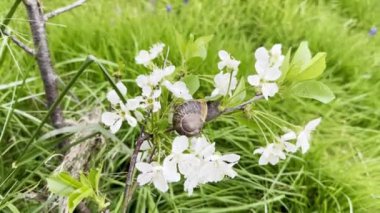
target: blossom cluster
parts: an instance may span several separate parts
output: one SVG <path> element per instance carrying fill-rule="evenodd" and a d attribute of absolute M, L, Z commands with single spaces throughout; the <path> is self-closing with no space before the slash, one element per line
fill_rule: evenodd
<path fill-rule="evenodd" d="M 136 167 L 140 172 L 136 180 L 141 186 L 151 183 L 159 190 L 163 192 L 167 191 L 170 183 L 179 182 L 183 177 L 184 181 L 184 191 L 191 195 L 195 187 L 212 182 L 218 182 L 227 177 L 234 178 L 237 174 L 232 167 L 239 161 L 240 156 L 236 154 L 221 154 L 215 150 L 215 143 L 210 143 L 205 135 L 201 135 L 196 137 L 178 136 L 173 139 L 171 153 L 166 155 L 162 161 L 144 162 L 147 151 L 153 146 L 149 141 L 145 141 L 141 148 L 143 155 L 138 156 Z M 161 110 L 161 99 L 162 89 L 166 88 L 174 98 L 186 101 L 193 99 L 184 81 L 172 81 L 176 68 L 163 55 L 165 45 L 161 43 L 156 43 L 148 50 L 140 50 L 135 58 L 136 63 L 145 67 L 151 71 L 148 75 L 138 75 L 135 82 L 141 90 L 141 94 L 132 98 L 127 98 L 124 103 L 118 95 L 127 96 L 127 88 L 121 81 L 116 84 L 118 91 L 112 90 L 107 93 L 107 99 L 110 103 L 113 110 L 102 113 L 101 121 L 109 127 L 111 132 L 116 133 L 121 127 L 124 120 L 133 128 L 139 123 Z M 282 53 L 281 44 L 276 44 L 269 50 L 262 46 L 254 52 L 256 73 L 247 77 L 247 82 L 256 89 L 256 95 L 260 95 L 267 100 L 275 96 L 279 91 L 279 80 L 283 74 L 281 70 L 285 57 Z M 311 134 L 321 122 L 321 117 L 308 122 L 300 131 L 290 130 L 264 147 L 257 148 L 253 153 L 260 154 L 259 165 L 276 164 L 281 160 L 286 159 L 287 153 L 294 153 L 300 150 L 304 154 L 310 149 Z M 240 61 L 236 60 L 231 54 L 224 50 L 219 50 L 218 55 L 220 60 L 217 65 L 219 71 L 214 77 L 214 89 L 209 97 L 215 99 L 222 97 L 231 97 L 238 84 L 237 78 Z M 160 59 L 164 65 L 159 66 Z M 158 149 L 159 155 L 164 152 Z"/>
<path fill-rule="evenodd" d="M 255 150 L 253 154 L 261 154 L 259 161 L 259 165 L 265 165 L 269 163 L 273 165 L 277 164 L 281 158 L 281 160 L 285 160 L 286 156 L 285 152 L 290 153 L 295 153 L 300 149 L 304 155 L 309 149 L 310 147 L 311 134 L 321 122 L 321 118 L 317 118 L 307 123 L 305 127 L 300 131 L 298 135 L 293 131 L 290 131 L 285 134 L 279 138 L 274 142 L 269 144 L 265 147 L 261 147 Z M 296 144 L 291 143 L 290 140 L 296 140 Z"/>
<path fill-rule="evenodd" d="M 126 103 L 123 103 L 115 90 L 112 90 L 107 93 L 107 100 L 110 102 L 114 112 L 106 112 L 102 114 L 102 122 L 107 126 L 109 126 L 112 133 L 116 133 L 121 127 L 123 121 L 125 120 L 131 127 L 135 127 L 137 125 L 137 121 L 140 121 L 144 119 L 143 115 L 141 111 L 157 113 L 161 108 L 160 98 L 162 91 L 162 87 L 166 87 L 175 97 L 185 100 L 190 100 L 192 97 L 185 83 L 181 81 L 170 83 L 169 78 L 175 71 L 175 65 L 169 65 L 161 68 L 153 61 L 161 56 L 164 49 L 165 45 L 161 43 L 157 43 L 151 47 L 149 51 L 145 50 L 141 50 L 136 57 L 135 60 L 137 64 L 141 64 L 153 71 L 148 75 L 139 75 L 136 79 L 137 86 L 141 88 L 142 92 L 141 95 L 128 99 Z M 116 85 L 122 96 L 126 96 L 127 92 L 127 88 L 122 82 L 118 82 Z"/>
<path fill-rule="evenodd" d="M 165 193 L 169 188 L 168 183 L 177 182 L 181 180 L 181 176 L 185 177 L 184 190 L 190 195 L 192 194 L 195 187 L 211 182 L 219 182 L 226 176 L 233 178 L 237 175 L 232 167 L 237 163 L 240 158 L 240 156 L 236 154 L 227 154 L 223 155 L 216 152 L 215 147 L 215 143 L 209 143 L 205 136 L 189 138 L 185 136 L 178 136 L 173 140 L 171 153 L 165 157 L 162 166 L 157 162 L 146 163 L 144 162 L 138 162 L 135 167 L 141 172 L 136 179 L 140 186 L 151 183 L 159 190 Z"/>

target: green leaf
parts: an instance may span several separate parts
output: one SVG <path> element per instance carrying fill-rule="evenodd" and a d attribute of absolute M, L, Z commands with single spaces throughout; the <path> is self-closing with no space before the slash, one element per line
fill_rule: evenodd
<path fill-rule="evenodd" d="M 194 42 L 190 40 L 187 44 L 186 47 L 185 60 L 187 61 L 192 58 L 197 57 L 201 58 L 203 60 L 207 57 L 207 53 L 208 43 L 212 40 L 213 36 L 214 35 L 207 35 L 209 36 L 204 36 L 197 38 Z"/>
<path fill-rule="evenodd" d="M 46 179 L 47 181 L 47 185 L 50 191 L 55 194 L 62 196 L 67 196 L 75 190 L 75 188 L 70 184 L 68 184 L 59 177 L 57 176 L 53 176 Z"/>
<path fill-rule="evenodd" d="M 239 83 L 236 88 L 232 96 L 228 101 L 227 106 L 235 106 L 239 104 L 244 100 L 246 96 L 245 85 L 245 79 L 246 78 L 242 77 L 239 82 Z"/>
<path fill-rule="evenodd" d="M 290 65 L 289 69 L 287 73 L 286 79 L 293 80 L 294 80 L 297 75 L 302 72 L 303 68 L 311 61 L 312 56 L 308 46 L 308 42 L 304 41 L 302 42 L 301 42 L 292 59 L 290 63 Z"/>
<path fill-rule="evenodd" d="M 286 77 L 290 67 L 291 50 L 291 48 L 290 48 L 287 53 L 285 57 L 284 61 L 281 67 L 280 67 L 282 74 L 279 80 L 279 82 L 282 82 L 285 78 L 286 80 Z"/>
<path fill-rule="evenodd" d="M 101 170 L 99 169 L 95 169 L 91 168 L 90 173 L 89 171 L 88 179 L 91 184 L 91 185 L 95 191 L 96 192 L 98 192 L 99 188 L 99 183 L 101 174 Z"/>
<path fill-rule="evenodd" d="M 326 104 L 332 101 L 335 97 L 334 93 L 330 90 L 330 88 L 321 82 L 315 81 L 311 80 L 313 81 L 306 81 L 300 82 L 294 85 L 291 89 L 292 94 L 299 97 L 305 98 L 309 98 L 314 99 Z"/>
<path fill-rule="evenodd" d="M 199 77 L 195 75 L 190 75 L 186 76 L 183 80 L 184 81 L 186 85 L 189 90 L 190 94 L 192 95 L 199 89 L 200 85 Z"/>
<path fill-rule="evenodd" d="M 307 64 L 311 61 L 312 55 L 308 46 L 308 42 L 306 41 L 302 41 L 299 46 L 294 55 L 292 62 L 292 64 L 296 65 L 301 67 L 301 69 Z"/>
<path fill-rule="evenodd" d="M 84 199 L 95 195 L 93 191 L 90 187 L 84 186 L 80 188 L 79 188 L 69 195 L 68 200 L 68 208 L 70 213 L 74 211 L 77 205 Z"/>
<path fill-rule="evenodd" d="M 49 190 L 50 191 L 55 194 L 62 196 L 67 196 L 71 193 L 76 189 L 80 187 L 81 187 L 81 183 L 72 178 L 71 176 L 66 173 L 63 172 L 56 175 L 50 176 L 52 177 L 47 178 L 47 183 Z"/>
<path fill-rule="evenodd" d="M 300 74 L 295 77 L 295 80 L 300 81 L 314 79 L 321 75 L 324 71 L 326 67 L 326 61 L 325 63 L 326 53 L 318 53 L 318 54 L 313 57 L 313 58 L 307 66 L 302 70 Z"/>

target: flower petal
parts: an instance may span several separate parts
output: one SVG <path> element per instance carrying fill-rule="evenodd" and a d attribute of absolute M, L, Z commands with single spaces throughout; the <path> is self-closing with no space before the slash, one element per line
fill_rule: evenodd
<path fill-rule="evenodd" d="M 314 131 L 316 128 L 320 123 L 322 118 L 320 116 L 319 118 L 311 120 L 311 121 L 306 124 L 305 129 L 305 130 L 310 131 Z"/>
<path fill-rule="evenodd" d="M 279 89 L 276 83 L 263 83 L 262 86 L 262 90 L 263 96 L 264 96 L 267 101 L 268 99 L 268 97 L 273 97 L 279 90 Z"/>
<path fill-rule="evenodd" d="M 185 151 L 189 146 L 189 139 L 185 136 L 178 136 L 173 140 L 172 147 L 172 152 L 175 153 L 181 153 Z"/>
<path fill-rule="evenodd" d="M 294 131 L 290 131 L 286 133 L 282 136 L 281 136 L 280 140 L 283 141 L 287 141 L 292 140 L 297 138 L 297 136 L 295 132 Z"/>
<path fill-rule="evenodd" d="M 256 87 L 260 85 L 260 81 L 261 79 L 259 75 L 251 75 L 249 76 L 248 76 L 247 80 L 250 85 L 255 86 L 256 86 Z"/>
<path fill-rule="evenodd" d="M 136 163 L 136 169 L 143 173 L 152 172 L 154 168 L 153 167 L 151 164 L 145 163 L 143 162 L 140 162 Z"/>
<path fill-rule="evenodd" d="M 126 114 L 125 117 L 125 118 L 130 126 L 133 127 L 137 126 L 137 120 L 133 117 L 130 115 Z"/>
<path fill-rule="evenodd" d="M 309 137 L 309 132 L 305 131 L 301 131 L 297 139 L 297 140 L 296 144 L 297 148 L 301 147 L 301 150 L 303 154 L 307 152 L 310 147 L 309 141 L 310 135 Z"/>
<path fill-rule="evenodd" d="M 103 112 L 101 118 L 101 122 L 108 126 L 110 126 L 114 124 L 117 120 L 121 118 L 117 113 L 109 112 Z"/>
<path fill-rule="evenodd" d="M 122 120 L 120 116 L 120 119 L 116 120 L 114 124 L 110 126 L 110 130 L 112 134 L 113 132 L 113 134 L 117 132 L 121 127 L 122 125 Z"/>
<path fill-rule="evenodd" d="M 137 178 L 137 182 L 138 182 L 140 186 L 142 186 L 152 181 L 153 175 L 153 173 L 143 173 L 139 174 Z"/>
<path fill-rule="evenodd" d="M 167 191 L 169 187 L 168 188 L 168 184 L 162 172 L 158 172 L 154 175 L 153 179 L 153 183 L 156 188 L 160 191 L 162 192 L 166 192 Z"/>
<path fill-rule="evenodd" d="M 221 160 L 231 163 L 235 163 L 239 161 L 240 157 L 239 155 L 235 154 L 225 154 L 227 155 L 223 155 L 221 158 Z"/>

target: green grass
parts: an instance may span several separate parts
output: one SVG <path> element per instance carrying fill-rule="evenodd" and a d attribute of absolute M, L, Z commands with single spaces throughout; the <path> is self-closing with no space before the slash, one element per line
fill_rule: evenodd
<path fill-rule="evenodd" d="M 190 198 L 183 191 L 181 184 L 173 184 L 170 193 L 162 194 L 149 186 L 138 189 L 132 208 L 141 212 L 157 210 L 161 212 L 265 212 L 349 212 L 380 212 L 380 98 L 380 36 L 368 37 L 368 29 L 374 25 L 379 26 L 380 9 L 378 0 L 327 0 L 301 1 L 289 0 L 235 1 L 219 0 L 199 1 L 191 0 L 186 6 L 180 1 L 172 1 L 173 10 L 169 15 L 165 9 L 165 1 L 158 1 L 156 9 L 140 0 L 124 1 L 90 0 L 86 5 L 51 20 L 48 25 L 49 41 L 57 71 L 66 85 L 80 66 L 79 61 L 89 54 L 113 63 L 107 66 L 114 74 L 120 74 L 127 83 L 130 95 L 137 94 L 138 89 L 132 81 L 137 75 L 147 71 L 134 64 L 134 57 L 138 50 L 145 48 L 160 40 L 170 47 L 170 59 L 176 64 L 180 65 L 180 55 L 176 49 L 175 30 L 186 37 L 190 32 L 198 36 L 213 34 L 206 61 L 189 65 L 188 72 L 206 76 L 196 98 L 208 95 L 212 89 L 212 85 L 206 81 L 216 74 L 217 50 L 225 49 L 242 62 L 239 75 L 245 76 L 253 72 L 253 52 L 258 46 L 282 43 L 285 50 L 296 47 L 302 40 L 308 40 L 313 52 L 323 51 L 327 53 L 328 68 L 321 79 L 333 89 L 337 97 L 331 104 L 323 105 L 314 101 L 291 98 L 285 99 L 277 98 L 267 103 L 262 102 L 256 107 L 261 111 L 273 114 L 299 125 L 319 115 L 323 117 L 323 122 L 314 138 L 310 152 L 303 156 L 297 155 L 275 166 L 257 166 L 258 157 L 251 153 L 257 146 L 265 144 L 264 137 L 254 125 L 243 125 L 231 116 L 225 117 L 207 126 L 204 132 L 217 142 L 217 147 L 224 152 L 236 152 L 242 156 L 237 168 L 239 177 L 203 186 Z M 57 139 L 37 142 L 28 152 L 20 168 L 10 181 L 4 179 L 14 170 L 12 166 L 46 113 L 42 85 L 36 65 L 30 57 L 11 43 L 5 46 L 5 54 L 0 59 L 0 85 L 31 78 L 23 85 L 0 89 L 0 211 L 10 212 L 13 205 L 21 212 L 32 212 L 49 211 L 49 205 L 23 196 L 32 192 L 46 193 L 45 178 L 51 174 L 61 159 L 55 147 Z M 122 197 L 128 153 L 137 132 L 125 128 L 117 135 L 118 141 L 109 140 L 92 161 L 93 167 L 103 164 L 101 190 L 111 202 L 111 210 L 119 207 Z M 106 108 L 102 105 L 109 85 L 98 68 L 93 65 L 75 85 L 62 103 L 66 118 L 76 120 L 95 107 Z M 24 8 L 20 7 L 10 25 L 31 46 L 31 39 L 25 17 Z M 10 6 L 10 1 L 0 2 L 0 18 L 4 16 Z M 44 1 L 46 11 L 63 4 L 56 1 Z M 53 129 L 49 124 L 45 124 L 38 138 Z"/>

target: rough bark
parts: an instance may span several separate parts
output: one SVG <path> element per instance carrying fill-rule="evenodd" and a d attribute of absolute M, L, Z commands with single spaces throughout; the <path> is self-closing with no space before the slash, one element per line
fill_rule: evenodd
<path fill-rule="evenodd" d="M 40 72 L 43 81 L 45 93 L 46 93 L 47 105 L 49 107 L 52 105 L 58 96 L 57 79 L 52 63 L 50 54 L 45 26 L 45 22 L 44 15 L 38 0 L 22 0 L 26 8 L 30 26 L 33 37 L 34 46 L 35 52 L 35 56 Z M 58 106 L 54 111 L 51 116 L 51 120 L 54 127 L 57 128 L 64 126 L 64 118 L 61 110 Z"/>

